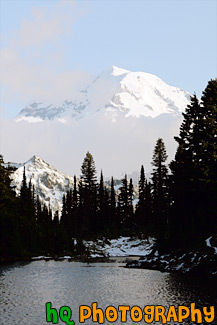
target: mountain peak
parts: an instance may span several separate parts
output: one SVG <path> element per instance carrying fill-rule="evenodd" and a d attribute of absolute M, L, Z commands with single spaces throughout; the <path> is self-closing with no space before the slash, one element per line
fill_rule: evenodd
<path fill-rule="evenodd" d="M 27 182 L 28 184 L 31 179 L 31 184 L 35 187 L 36 194 L 39 198 L 41 202 L 45 202 L 49 207 L 49 204 L 54 213 L 56 210 L 61 211 L 62 202 L 62 198 L 63 194 L 73 187 L 73 177 L 66 175 L 59 171 L 51 165 L 39 157 L 34 154 L 27 162 L 20 164 L 13 164 L 17 168 L 11 176 L 12 180 L 12 184 L 15 188 L 16 193 L 19 195 L 21 187 L 23 175 L 23 170 L 25 165 L 25 171 Z"/>
<path fill-rule="evenodd" d="M 30 164 L 34 165 L 41 164 L 47 164 L 43 159 L 36 155 L 33 155 L 28 161 L 23 164 L 27 165 Z"/>
<path fill-rule="evenodd" d="M 53 105 L 44 105 L 41 103 L 34 103 L 21 110 L 20 114 L 16 117 L 15 121 L 39 122 L 46 120 L 55 120 L 64 123 L 68 123 L 72 120 L 80 120 L 86 118 L 96 119 L 101 116 L 111 120 L 114 122 L 129 116 L 139 118 L 149 117 L 154 118 L 162 114 L 179 115 L 184 111 L 185 107 L 189 104 L 190 94 L 182 89 L 166 84 L 164 81 L 155 75 L 143 72 L 133 72 L 113 65 L 108 69 L 99 74 L 96 78 L 81 91 L 77 97 L 64 101 L 62 105 L 57 106 Z"/>
<path fill-rule="evenodd" d="M 34 162 L 39 161 L 42 159 L 38 156 L 34 155 L 27 161 L 30 162 Z"/>
<path fill-rule="evenodd" d="M 118 76 L 129 73 L 131 71 L 121 68 L 120 68 L 116 66 L 112 65 L 112 69 L 111 67 L 112 70 L 111 75 L 116 76 Z"/>

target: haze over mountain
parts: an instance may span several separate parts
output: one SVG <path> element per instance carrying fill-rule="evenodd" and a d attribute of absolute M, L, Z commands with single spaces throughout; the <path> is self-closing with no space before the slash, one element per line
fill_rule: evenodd
<path fill-rule="evenodd" d="M 6 151 L 6 160 L 17 161 L 25 161 L 35 154 L 50 162 L 63 172 L 70 175 L 80 175 L 80 167 L 87 150 L 93 154 L 98 172 L 102 169 L 105 176 L 120 178 L 126 173 L 130 174 L 135 171 L 139 171 L 142 163 L 145 167 L 146 172 L 150 172 L 153 149 L 158 137 L 163 137 L 169 157 L 168 162 L 173 158 L 176 148 L 176 144 L 173 137 L 178 134 L 183 112 L 190 101 L 190 94 L 182 89 L 170 86 L 156 76 L 148 73 L 140 72 L 133 72 L 113 66 L 100 74 L 73 98 L 68 98 L 61 104 L 34 102 L 22 109 L 15 119 L 4 126 L 2 143 L 3 155 Z M 10 131 L 10 137 L 6 136 Z"/>
<path fill-rule="evenodd" d="M 103 115 L 108 117 L 114 122 L 123 117 L 150 117 L 154 118 L 163 114 L 179 115 L 189 102 L 189 94 L 182 89 L 170 86 L 156 76 L 148 73 L 140 72 L 134 72 L 113 66 L 96 77 L 86 88 L 82 90 L 77 98 L 70 100 L 66 100 L 61 106 L 47 105 L 35 102 L 21 110 L 15 120 L 17 121 L 38 122 L 45 120 L 55 120 L 65 123 L 70 119 L 77 120 L 90 117 Z"/>

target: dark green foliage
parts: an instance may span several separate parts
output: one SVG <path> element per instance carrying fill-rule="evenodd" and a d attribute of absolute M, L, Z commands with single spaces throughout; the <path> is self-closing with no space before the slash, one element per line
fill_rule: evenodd
<path fill-rule="evenodd" d="M 191 98 L 191 102 L 183 115 L 184 119 L 180 129 L 179 137 L 174 137 L 178 143 L 178 147 L 175 160 L 171 162 L 172 178 L 172 190 L 173 198 L 172 215 L 170 223 L 171 227 L 170 234 L 171 238 L 176 238 L 177 245 L 187 245 L 192 244 L 201 237 L 205 237 L 212 233 L 216 227 L 216 218 L 217 212 L 216 208 L 217 186 L 217 124 L 217 80 L 211 80 L 203 93 L 201 104 L 195 95 Z"/>
<path fill-rule="evenodd" d="M 120 192 L 118 196 L 118 209 L 120 228 L 120 233 L 124 234 L 125 233 L 129 233 L 134 230 L 135 226 L 134 224 L 133 199 L 133 188 L 132 179 L 131 179 L 128 187 L 127 175 L 125 175 L 125 176 L 122 180 L 122 185 L 119 190 Z"/>
<path fill-rule="evenodd" d="M 132 179 L 131 177 L 130 180 L 128 190 L 128 211 L 129 217 L 128 215 L 129 221 L 129 229 L 130 227 L 134 228 L 134 225 L 132 224 L 134 213 L 133 201 L 134 197 L 134 189 Z"/>
<path fill-rule="evenodd" d="M 71 233 L 72 237 L 76 237 L 78 236 L 79 222 L 78 205 L 79 204 L 78 199 L 77 181 L 76 176 L 74 176 L 74 183 L 73 192 L 72 209 L 72 216 Z"/>
<path fill-rule="evenodd" d="M 139 185 L 139 193 L 138 202 L 136 208 L 136 212 L 135 217 L 137 226 L 141 228 L 140 229 L 144 230 L 146 225 L 145 209 L 145 177 L 144 166 L 142 165 L 141 167 Z"/>
<path fill-rule="evenodd" d="M 83 161 L 81 168 L 81 179 L 86 186 L 87 186 L 88 190 L 90 193 L 95 191 L 96 181 L 96 172 L 95 163 L 93 157 L 90 153 L 91 152 L 87 152 L 86 156 Z"/>
<path fill-rule="evenodd" d="M 118 231 L 118 220 L 117 216 L 116 199 L 116 193 L 114 187 L 114 180 L 112 176 L 111 181 L 110 195 L 109 200 L 109 214 L 110 218 L 111 232 L 116 234 Z"/>
<path fill-rule="evenodd" d="M 122 180 L 122 184 L 120 188 L 120 192 L 118 196 L 118 212 L 120 217 L 120 221 L 121 227 L 124 227 L 128 214 L 128 188 L 127 175 L 125 175 L 125 176 Z"/>
<path fill-rule="evenodd" d="M 136 209 L 135 218 L 138 230 L 150 235 L 153 228 L 152 223 L 152 204 L 151 185 L 147 181 L 145 178 L 145 174 L 143 164 L 141 167 L 139 185 L 139 193 L 138 202 L 136 206 Z"/>
<path fill-rule="evenodd" d="M 152 230 L 157 236 L 157 237 L 161 236 L 165 229 L 167 221 L 168 215 L 168 191 L 169 193 L 168 186 L 168 170 L 166 165 L 167 155 L 165 145 L 162 139 L 160 137 L 156 143 L 154 150 L 152 161 L 153 170 L 152 175 L 151 181 L 153 201 L 153 213 Z"/>
<path fill-rule="evenodd" d="M 22 257 L 24 248 L 22 244 L 22 240 L 21 236 L 22 230 L 18 217 L 18 207 L 19 201 L 10 185 L 11 184 L 10 175 L 14 170 L 11 168 L 5 168 L 3 158 L 4 157 L 0 156 L 0 260 L 7 260 L 12 259 L 17 256 L 18 257 Z"/>
<path fill-rule="evenodd" d="M 85 236 L 91 233 L 94 233 L 96 225 L 96 220 L 97 198 L 97 193 L 96 172 L 95 163 L 92 155 L 88 151 L 85 157 L 81 167 L 81 175 L 80 190 L 79 194 L 83 203 L 80 206 L 80 214 L 82 217 L 82 222 L 81 233 Z"/>
<path fill-rule="evenodd" d="M 109 196 L 108 191 L 104 185 L 103 174 L 101 170 L 100 180 L 99 187 L 98 185 L 97 202 L 96 222 L 95 226 L 96 230 L 96 232 L 100 233 L 104 233 L 106 230 L 106 225 L 110 225 L 111 223 L 109 211 Z"/>
<path fill-rule="evenodd" d="M 145 204 L 144 208 L 145 224 L 145 233 L 149 235 L 151 234 L 152 226 L 152 200 L 151 189 L 151 185 L 146 179 L 145 186 Z"/>

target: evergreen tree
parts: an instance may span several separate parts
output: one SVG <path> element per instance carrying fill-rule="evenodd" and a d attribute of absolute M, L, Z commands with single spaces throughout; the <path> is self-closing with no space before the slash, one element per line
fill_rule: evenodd
<path fill-rule="evenodd" d="M 96 220 L 97 198 L 97 191 L 96 172 L 95 163 L 92 155 L 88 151 L 85 157 L 81 167 L 81 182 L 84 184 L 79 188 L 83 191 L 80 191 L 80 198 L 83 202 L 82 209 L 82 215 L 83 219 L 82 224 L 82 231 L 83 235 L 88 235 L 92 232 L 94 233 L 96 230 Z"/>
<path fill-rule="evenodd" d="M 37 194 L 36 203 L 36 216 L 37 224 L 40 225 L 42 224 L 42 215 L 41 217 L 42 213 L 42 209 L 40 200 L 38 195 Z"/>
<path fill-rule="evenodd" d="M 69 245 L 69 247 L 71 246 L 71 242 L 73 235 L 74 228 L 73 230 L 74 224 L 73 206 L 73 193 L 72 189 L 70 189 L 67 191 L 66 198 L 66 217 L 65 232 L 66 232 Z"/>
<path fill-rule="evenodd" d="M 95 194 L 96 181 L 97 177 L 96 176 L 96 169 L 94 160 L 92 155 L 88 151 L 86 154 L 86 156 L 83 161 L 81 168 L 81 178 L 84 184 L 86 185 L 89 192 L 90 193 L 94 192 Z"/>
<path fill-rule="evenodd" d="M 200 159 L 199 157 L 200 166 L 198 166 L 202 169 L 203 177 L 203 181 L 212 183 L 216 184 L 217 174 L 217 135 L 216 137 L 217 131 L 217 79 L 213 80 L 210 80 L 206 88 L 203 92 L 202 97 L 202 104 L 201 102 L 203 114 L 202 118 L 203 124 L 203 132 L 200 137 L 201 142 Z"/>
<path fill-rule="evenodd" d="M 107 223 L 106 216 L 106 207 L 105 194 L 106 192 L 104 187 L 104 183 L 102 170 L 101 170 L 99 187 L 98 188 L 98 205 L 97 218 L 95 228 L 96 226 L 96 231 L 102 231 L 105 226 L 106 221 Z"/>
<path fill-rule="evenodd" d="M 6 168 L 4 165 L 4 161 L 2 156 L 0 154 L 0 261 L 7 261 L 12 260 L 18 258 L 22 258 L 24 254 L 24 248 L 22 239 L 21 235 L 22 231 L 18 209 L 19 205 L 19 200 L 16 196 L 11 186 L 11 181 L 10 176 L 14 169 L 10 167 Z"/>
<path fill-rule="evenodd" d="M 58 255 L 61 251 L 62 250 L 59 244 L 59 240 L 60 234 L 59 236 L 60 231 L 59 218 L 59 213 L 57 210 L 54 215 L 54 217 L 52 223 L 52 237 L 53 243 L 52 241 L 53 253 L 56 255 Z"/>
<path fill-rule="evenodd" d="M 46 255 L 53 253 L 52 240 L 52 214 L 49 207 L 48 209 L 45 203 L 42 208 L 43 229 L 43 248 Z"/>
<path fill-rule="evenodd" d="M 67 225 L 67 213 L 66 200 L 66 196 L 67 195 L 63 194 L 62 203 L 62 209 L 61 216 L 61 220 L 60 220 L 63 227 L 66 229 Z"/>
<path fill-rule="evenodd" d="M 120 225 L 122 232 L 123 233 L 128 234 L 132 231 L 134 227 L 133 216 L 133 189 L 132 178 L 130 181 L 129 188 L 128 186 L 127 175 L 125 175 L 125 176 L 122 180 L 122 185 L 120 188 L 120 192 L 118 196 L 118 211 L 119 215 Z"/>
<path fill-rule="evenodd" d="M 170 222 L 171 230 L 171 237 L 176 236 L 176 240 L 177 244 L 185 245 L 189 243 L 192 243 L 203 235 L 206 236 L 213 231 L 213 227 L 216 227 L 216 206 L 215 202 L 216 198 L 217 179 L 216 172 L 216 163 L 217 141 L 216 137 L 217 131 L 217 80 L 211 80 L 203 93 L 201 104 L 195 95 L 191 98 L 191 103 L 187 106 L 186 111 L 183 115 L 184 119 L 180 129 L 179 137 L 174 137 L 178 143 L 178 147 L 174 161 L 170 165 L 172 172 L 172 186 L 173 202 L 172 217 Z"/>
<path fill-rule="evenodd" d="M 138 227 L 144 229 L 145 227 L 145 174 L 143 164 L 141 167 L 139 185 L 139 193 L 138 202 L 136 208 L 136 223 Z"/>
<path fill-rule="evenodd" d="M 23 230 L 21 235 L 22 237 L 23 242 L 23 246 L 25 247 L 27 253 L 34 252 L 36 252 L 38 248 L 38 238 L 36 235 L 37 230 L 36 229 L 36 223 L 35 210 L 32 190 L 31 179 L 28 186 L 27 187 L 27 183 L 25 171 L 25 167 L 24 165 L 23 173 L 23 177 L 20 192 L 19 199 L 20 197 L 19 208 L 19 213 Z"/>
<path fill-rule="evenodd" d="M 73 193 L 72 189 L 70 189 L 67 191 L 66 198 L 66 203 L 67 219 L 67 226 L 66 224 L 68 231 L 68 233 L 71 235 L 73 224 L 73 217 L 72 213 L 73 209 Z"/>
<path fill-rule="evenodd" d="M 20 194 L 20 214 L 26 216 L 27 218 L 28 212 L 28 207 L 29 203 L 30 195 L 27 185 L 25 170 L 25 166 L 24 165 L 23 172 L 23 177 L 21 185 Z"/>
<path fill-rule="evenodd" d="M 78 208 L 79 204 L 78 199 L 77 180 L 75 175 L 74 178 L 73 195 L 73 208 L 72 206 L 73 216 L 72 233 L 73 236 L 77 237 L 79 232 L 79 217 Z"/>
<path fill-rule="evenodd" d="M 168 170 L 166 165 L 167 155 L 165 145 L 162 139 L 160 137 L 156 143 L 154 150 L 152 162 L 153 169 L 152 176 L 151 181 L 152 179 L 153 206 L 153 232 L 155 232 L 158 237 L 162 237 L 164 233 L 167 221 L 168 215 Z"/>
<path fill-rule="evenodd" d="M 114 180 L 112 176 L 111 179 L 111 188 L 110 193 L 109 206 L 110 218 L 112 230 L 115 233 L 117 233 L 118 222 L 117 218 L 116 203 L 116 193 L 114 187 Z"/>
<path fill-rule="evenodd" d="M 98 188 L 98 209 L 102 211 L 104 208 L 105 193 L 104 182 L 102 170 L 101 171 L 100 178 L 100 182 Z"/>
<path fill-rule="evenodd" d="M 78 194 L 77 185 L 77 181 L 76 176 L 74 176 L 74 180 L 73 193 L 73 210 L 76 210 L 78 206 Z"/>
<path fill-rule="evenodd" d="M 130 180 L 128 190 L 128 212 L 129 228 L 133 229 L 134 227 L 135 229 L 135 224 L 133 218 L 134 220 L 134 209 L 133 205 L 134 193 L 134 189 L 132 179 L 131 177 Z"/>
<path fill-rule="evenodd" d="M 125 227 L 126 219 L 127 219 L 128 209 L 128 185 L 127 176 L 125 173 L 125 177 L 122 180 L 122 185 L 119 190 L 120 190 L 120 192 L 118 196 L 118 211 L 120 219 L 120 223 L 122 228 Z"/>
<path fill-rule="evenodd" d="M 202 105 L 204 113 L 203 121 L 204 125 L 203 131 L 203 136 L 201 136 L 201 141 L 202 145 L 201 147 L 200 164 L 199 166 L 202 170 L 202 177 L 200 178 L 201 182 L 200 186 L 203 198 L 203 204 L 200 211 L 202 218 L 202 232 L 206 235 L 212 234 L 214 229 L 217 233 L 217 225 L 216 221 L 217 211 L 216 199 L 217 195 L 217 130 L 217 79 L 213 80 L 210 80 L 202 95 Z M 207 213 L 210 216 L 207 220 Z"/>
<path fill-rule="evenodd" d="M 145 203 L 144 207 L 145 225 L 145 233 L 149 235 L 153 231 L 152 222 L 152 201 L 151 188 L 151 184 L 146 179 L 145 186 Z"/>
<path fill-rule="evenodd" d="M 11 185 L 11 181 L 10 177 L 11 173 L 15 171 L 15 169 L 10 167 L 5 168 L 2 156 L 0 156 L 0 248 L 0 260 L 11 260 L 28 256 L 30 256 L 39 252 L 38 228 L 36 222 L 36 211 L 34 193 L 34 189 L 30 181 L 28 187 L 25 172 L 25 167 L 23 173 L 23 178 L 21 186 L 20 194 L 17 198 Z"/>

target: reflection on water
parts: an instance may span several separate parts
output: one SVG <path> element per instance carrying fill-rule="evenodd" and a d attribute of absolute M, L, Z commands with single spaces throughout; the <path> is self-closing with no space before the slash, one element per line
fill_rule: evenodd
<path fill-rule="evenodd" d="M 112 305 L 116 307 L 119 305 L 127 305 L 131 306 L 136 305 L 143 307 L 146 305 L 163 305 L 167 307 L 171 305 L 184 305 L 189 306 L 191 302 L 195 302 L 197 308 L 211 305 L 217 307 L 217 281 L 204 278 L 194 278 L 183 275 L 163 273 L 156 271 L 137 269 L 125 269 L 121 263 L 96 263 L 92 264 L 64 261 L 60 262 L 56 261 L 37 261 L 29 263 L 17 263 L 10 266 L 0 266 L 0 324 L 3 325 L 9 324 L 20 325 L 52 324 L 46 323 L 45 306 L 45 302 L 52 302 L 52 307 L 59 308 L 64 305 L 69 306 L 72 310 L 72 319 L 79 325 L 79 305 L 91 305 L 92 302 L 98 302 L 98 306 L 104 310 L 107 306 Z M 85 324 L 94 324 L 90 321 L 86 321 Z M 122 324 L 119 319 L 115 324 Z M 217 324 L 216 319 L 212 324 Z M 131 325 L 130 321 L 126 323 Z"/>

